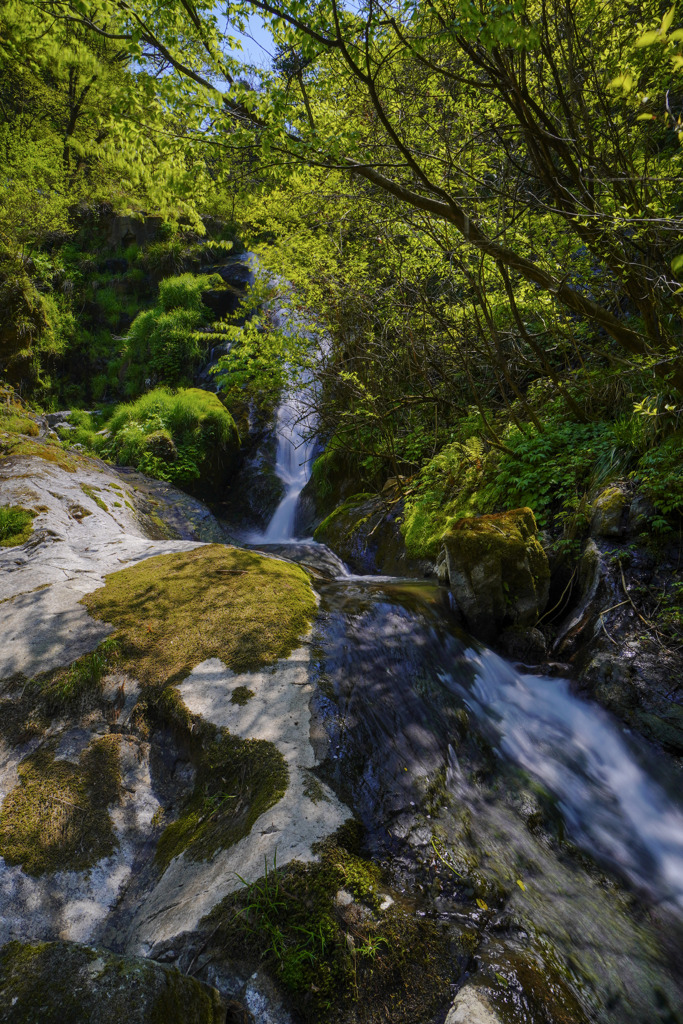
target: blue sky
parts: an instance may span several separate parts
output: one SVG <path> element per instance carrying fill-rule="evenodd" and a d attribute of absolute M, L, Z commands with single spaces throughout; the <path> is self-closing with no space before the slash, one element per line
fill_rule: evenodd
<path fill-rule="evenodd" d="M 241 57 L 245 62 L 262 67 L 269 67 L 273 53 L 273 41 L 269 31 L 264 26 L 262 20 L 259 16 L 254 15 L 249 20 L 248 30 L 246 34 L 239 33 L 231 29 L 230 34 L 240 39 L 242 43 Z M 224 25 L 224 16 L 220 14 L 220 22 Z"/>

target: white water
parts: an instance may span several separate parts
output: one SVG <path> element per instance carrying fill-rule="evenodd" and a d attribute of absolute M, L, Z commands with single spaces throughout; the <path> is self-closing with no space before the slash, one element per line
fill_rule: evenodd
<path fill-rule="evenodd" d="M 294 395 L 287 396 L 279 407 L 277 421 L 278 442 L 275 469 L 276 474 L 285 486 L 285 492 L 261 540 L 267 543 L 282 543 L 294 540 L 296 510 L 299 497 L 310 476 L 310 462 L 313 454 L 314 440 L 312 436 L 313 416 L 305 407 L 306 394 L 301 397 Z"/>
<path fill-rule="evenodd" d="M 602 708 L 573 696 L 565 680 L 518 674 L 505 660 L 488 650 L 466 650 L 464 658 L 476 671 L 475 680 L 468 686 L 460 686 L 450 673 L 440 673 L 443 682 L 460 692 L 468 707 L 493 735 L 499 754 L 523 767 L 554 795 L 573 836 L 580 844 L 616 866 L 638 886 L 650 891 L 655 898 L 683 907 L 683 812 L 639 764 L 613 720 Z"/>

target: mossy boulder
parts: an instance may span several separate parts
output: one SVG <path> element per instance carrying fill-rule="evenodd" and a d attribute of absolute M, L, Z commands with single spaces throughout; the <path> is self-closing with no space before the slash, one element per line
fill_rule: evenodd
<path fill-rule="evenodd" d="M 134 402 L 118 406 L 109 423 L 109 435 L 102 447 L 103 454 L 116 460 L 119 464 L 132 466 L 153 477 L 169 481 L 199 496 L 221 498 L 233 476 L 240 445 L 240 438 L 233 419 L 216 394 L 197 388 L 187 388 L 173 393 L 165 388 L 157 388 Z"/>
<path fill-rule="evenodd" d="M 591 524 L 591 533 L 593 537 L 602 537 L 619 538 L 624 535 L 626 528 L 626 521 L 629 501 L 623 485 L 614 484 L 604 489 L 598 496 L 593 505 L 593 514 Z"/>
<path fill-rule="evenodd" d="M 538 537 L 537 525 L 531 508 L 523 508 L 503 513 L 463 519 L 455 523 L 442 537 L 451 589 L 468 628 L 474 636 L 487 642 L 495 641 L 504 629 L 511 626 L 533 626 L 548 603 L 550 576 L 548 559 Z"/>
<path fill-rule="evenodd" d="M 0 1024 L 123 1024 L 224 1024 L 225 1009 L 216 990 L 169 967 L 142 958 L 118 956 L 106 950 L 63 941 L 36 944 L 9 943 L 0 949 Z"/>
<path fill-rule="evenodd" d="M 431 570 L 430 562 L 409 558 L 400 526 L 403 512 L 403 500 L 395 482 L 390 481 L 379 495 L 365 493 L 353 495 L 335 509 L 315 530 L 314 539 L 327 545 L 355 572 L 366 574 L 380 572 L 401 576 L 423 576 Z"/>

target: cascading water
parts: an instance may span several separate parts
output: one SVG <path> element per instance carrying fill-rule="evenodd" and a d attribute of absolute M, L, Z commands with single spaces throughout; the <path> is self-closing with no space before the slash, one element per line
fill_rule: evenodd
<path fill-rule="evenodd" d="M 435 835 L 460 859 L 454 878 L 469 879 L 471 872 L 494 888 L 507 889 L 505 909 L 492 935 L 483 936 L 480 963 L 497 978 L 514 977 L 520 930 L 537 966 L 550 972 L 561 962 L 584 1019 L 605 1024 L 683 1023 L 675 1008 L 683 1001 L 675 960 L 683 957 L 683 807 L 642 763 L 641 750 L 608 713 L 572 694 L 567 681 L 522 674 L 497 655 L 458 636 L 448 624 L 448 610 L 437 606 L 435 585 L 351 575 L 325 546 L 294 541 L 297 501 L 309 477 L 315 425 L 305 390 L 284 397 L 277 416 L 278 445 L 275 470 L 286 491 L 259 543 L 282 547 L 286 556 L 320 568 L 332 581 L 319 585 L 323 602 L 316 637 L 322 683 L 316 698 L 321 731 L 327 731 L 329 776 L 366 826 L 373 853 L 388 864 L 402 845 L 413 850 L 408 859 L 431 856 Z M 563 839 L 535 832 L 524 817 L 539 801 L 560 819 L 573 844 L 567 850 Z M 634 886 L 648 909 L 636 911 L 599 876 L 604 869 Z M 538 1015 L 510 988 L 508 1004 L 513 1021 L 535 1024 L 552 1018 Z M 463 916 L 459 884 L 455 880 L 448 900 L 433 901 L 443 918 Z M 445 781 L 445 804 L 435 813 L 430 793 L 440 777 Z M 574 852 L 579 847 L 590 857 L 588 865 Z"/>
<path fill-rule="evenodd" d="M 307 408 L 305 398 L 289 394 L 278 408 L 277 423 L 278 442 L 275 471 L 285 488 L 284 496 L 275 511 L 262 539 L 266 543 L 285 543 L 293 540 L 297 505 L 301 492 L 309 478 L 314 441 L 312 436 L 313 416 Z"/>

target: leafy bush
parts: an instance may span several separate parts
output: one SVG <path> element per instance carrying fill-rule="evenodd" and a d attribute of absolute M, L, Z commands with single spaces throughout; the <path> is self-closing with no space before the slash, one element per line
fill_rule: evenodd
<path fill-rule="evenodd" d="M 683 516 L 683 462 L 682 437 L 677 433 L 644 454 L 640 459 L 633 475 L 643 492 L 652 502 L 658 514 L 651 524 L 656 531 L 668 533 L 671 527 L 666 518 L 675 515 Z"/>
<path fill-rule="evenodd" d="M 191 486 L 203 476 L 212 477 L 205 483 L 219 486 L 239 445 L 239 438 L 233 419 L 215 394 L 194 388 L 173 393 L 165 388 L 158 388 L 133 402 L 119 406 L 112 415 L 109 424 L 110 437 L 101 445 L 101 451 L 121 464 L 130 465 L 152 476 L 186 487 Z"/>
<path fill-rule="evenodd" d="M 158 305 L 138 315 L 129 329 L 126 339 L 126 355 L 130 362 L 126 390 L 130 395 L 139 394 L 150 383 L 177 385 L 190 382 L 194 371 L 202 359 L 207 342 L 203 342 L 196 332 L 210 317 L 209 310 L 202 304 L 201 295 L 208 287 L 223 286 L 222 280 L 217 274 L 206 277 L 184 274 L 176 278 L 167 278 L 160 283 Z"/>
<path fill-rule="evenodd" d="M 186 273 L 178 276 L 166 278 L 159 283 L 159 306 L 164 311 L 176 309 L 185 309 L 198 311 L 206 315 L 206 307 L 202 304 L 201 294 L 209 288 L 220 288 L 225 285 L 219 274 L 200 276 Z"/>

